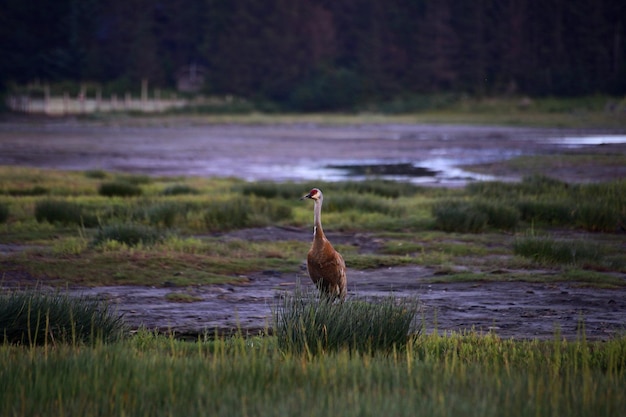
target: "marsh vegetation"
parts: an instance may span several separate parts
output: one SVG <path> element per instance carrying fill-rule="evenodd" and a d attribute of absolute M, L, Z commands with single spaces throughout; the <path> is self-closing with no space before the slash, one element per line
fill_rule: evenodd
<path fill-rule="evenodd" d="M 238 281 L 253 271 L 274 270 L 291 274 L 298 271 L 309 242 L 298 240 L 229 238 L 234 231 L 271 226 L 304 229 L 310 225 L 310 214 L 297 199 L 312 183 L 245 182 L 233 179 L 147 177 L 108 173 L 96 176 L 91 172 L 46 171 L 22 168 L 1 168 L 2 243 L 25 248 L 2 258 L 4 280 L 23 273 L 35 281 L 62 286 L 70 284 L 89 285 L 131 284 L 157 286 L 167 283 L 182 286 Z M 542 176 L 530 176 L 517 183 L 476 183 L 462 189 L 425 188 L 409 184 L 378 180 L 314 184 L 333 196 L 325 203 L 325 221 L 338 233 L 346 235 L 365 234 L 378 244 L 365 250 L 345 239 L 337 243 L 350 268 L 361 269 L 399 265 L 418 265 L 450 272 L 445 278 L 454 281 L 455 265 L 462 265 L 478 279 L 486 278 L 492 268 L 515 271 L 514 280 L 537 279 L 532 271 L 525 276 L 523 270 L 550 269 L 552 279 L 561 279 L 577 269 L 577 279 L 590 285 L 621 286 L 625 283 L 618 276 L 626 271 L 622 234 L 626 223 L 626 183 L 622 180 L 591 184 L 570 184 Z M 118 195 L 102 194 L 102 184 L 133 184 L 140 193 Z M 502 273 L 498 279 L 513 279 L 513 273 Z M 28 192 L 37 187 L 36 196 Z"/>
<path fill-rule="evenodd" d="M 587 341 L 583 325 L 576 340 L 563 341 L 557 330 L 552 341 L 502 339 L 492 332 L 422 333 L 419 301 L 391 298 L 373 303 L 358 299 L 333 304 L 304 296 L 284 299 L 275 305 L 273 326 L 260 336 L 207 334 L 190 343 L 141 328 L 131 334 L 105 304 L 35 291 L 8 292 L 2 303 L 3 342 L 0 348 L 0 410 L 3 415 L 61 414 L 79 416 L 120 414 L 177 415 L 282 415 L 286 413 L 360 415 L 501 415 L 504 409 L 510 415 L 617 415 L 626 405 L 622 394 L 626 365 L 626 342 L 622 336 L 602 342 Z M 309 246 L 308 240 L 281 240 L 256 236 L 267 226 L 300 229 L 310 227 L 310 210 L 297 200 L 310 183 L 244 182 L 236 179 L 154 178 L 104 172 L 49 171 L 13 167 L 0 169 L 1 245 L 20 249 L 2 253 L 2 282 L 25 286 L 28 282 L 47 286 L 132 284 L 180 289 L 167 296 L 169 302 L 193 303 L 198 300 L 184 288 L 245 280 L 248 273 L 268 270 L 295 275 Z M 623 236 L 626 183 L 622 180 L 596 184 L 569 184 L 546 177 L 528 177 L 519 183 L 480 183 L 461 189 L 426 188 L 381 180 L 314 184 L 330 195 L 323 215 L 337 236 L 366 235 L 369 245 L 355 245 L 347 238 L 336 243 L 353 271 L 384 266 L 417 265 L 432 269 L 431 281 L 459 282 L 489 280 L 566 281 L 576 285 L 623 289 L 626 266 Z M 102 193 L 103 184 L 133 184 L 135 192 Z M 236 236 L 247 230 L 256 231 L 253 240 Z"/>
<path fill-rule="evenodd" d="M 619 416 L 626 404 L 623 394 L 626 364 L 626 342 L 623 338 L 604 342 L 563 342 L 556 336 L 552 342 L 503 340 L 495 336 L 472 333 L 422 336 L 403 347 L 386 352 L 340 350 L 316 355 L 283 347 L 272 337 L 199 339 L 194 342 L 183 342 L 146 331 L 141 331 L 125 341 L 90 345 L 72 343 L 46 347 L 0 346 L 0 413 L 9 416 L 60 415 L 85 417 L 104 415 L 199 416 L 209 414 L 219 416 L 273 416 L 297 414 L 319 416 L 338 413 L 345 416 L 412 415 L 449 416 L 461 414 L 471 416 L 533 416 L 554 415 L 583 416 L 594 415 Z"/>

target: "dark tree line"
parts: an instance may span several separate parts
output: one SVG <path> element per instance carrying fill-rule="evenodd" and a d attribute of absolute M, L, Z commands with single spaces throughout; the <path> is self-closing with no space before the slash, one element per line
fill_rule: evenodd
<path fill-rule="evenodd" d="M 380 100 L 405 95 L 454 91 L 480 95 L 510 93 L 541 95 L 626 94 L 626 2 L 619 0 L 261 0 L 3 0 L 0 9 L 0 76 L 3 81 L 26 82 L 34 79 L 137 83 L 146 77 L 155 86 L 173 87 L 178 69 L 194 63 L 206 68 L 207 92 L 263 99 L 307 109 L 349 106 L 359 100 Z"/>

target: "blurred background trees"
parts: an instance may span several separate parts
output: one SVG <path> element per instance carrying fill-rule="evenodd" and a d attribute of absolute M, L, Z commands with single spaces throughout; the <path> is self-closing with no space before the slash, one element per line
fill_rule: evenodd
<path fill-rule="evenodd" d="M 473 95 L 514 94 L 572 96 L 594 94 L 625 95 L 626 91 L 626 4 L 621 0 L 479 0 L 468 2 L 447 0 L 4 0 L 0 16 L 0 79 L 6 88 L 7 82 L 24 83 L 34 80 L 49 82 L 68 81 L 137 86 L 146 78 L 152 86 L 175 89 L 180 71 L 193 65 L 203 69 L 203 93 L 230 94 L 250 99 L 267 100 L 289 109 L 318 110 L 349 108 L 357 102 L 389 100 L 399 96 L 453 92 Z"/>

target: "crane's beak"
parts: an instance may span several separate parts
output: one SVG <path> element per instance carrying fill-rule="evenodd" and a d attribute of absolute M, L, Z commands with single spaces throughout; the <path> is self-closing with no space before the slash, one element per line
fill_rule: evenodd
<path fill-rule="evenodd" d="M 311 198 L 310 194 L 308 194 L 300 198 L 300 200 L 303 200 L 307 198 Z"/>

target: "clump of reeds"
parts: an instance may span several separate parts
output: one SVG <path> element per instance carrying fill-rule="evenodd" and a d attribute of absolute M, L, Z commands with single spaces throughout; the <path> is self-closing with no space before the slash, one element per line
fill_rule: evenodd
<path fill-rule="evenodd" d="M 210 231 L 221 231 L 274 224 L 279 221 L 284 221 L 292 218 L 292 211 L 290 207 L 267 199 L 238 197 L 230 200 L 222 201 L 217 201 L 209 203 L 205 211 L 204 218 L 205 227 Z"/>
<path fill-rule="evenodd" d="M 83 297 L 72 297 L 68 295 L 59 293 L 50 294 L 39 290 L 27 290 L 25 291 L 13 291 L 9 293 L 0 295 L 0 336 L 4 343 L 36 345 L 42 345 L 48 343 L 75 343 L 103 341 L 113 341 L 121 337 L 125 328 L 122 316 L 115 315 L 105 303 Z"/>
<path fill-rule="evenodd" d="M 54 200 L 48 199 L 37 202 L 35 206 L 35 218 L 39 223 L 46 221 L 52 224 L 56 223 L 66 225 L 73 224 L 91 227 L 97 225 L 97 220 L 96 216 L 85 213 L 80 205 L 72 202 L 61 200 Z"/>
<path fill-rule="evenodd" d="M 485 182 L 471 184 L 466 187 L 471 195 L 500 202 L 518 210 L 521 220 L 536 224 L 567 227 L 579 227 L 592 232 L 611 232 L 620 231 L 626 222 L 626 181 L 621 180 L 602 183 L 580 184 L 570 184 L 544 176 L 530 176 L 525 178 L 519 183 Z"/>
<path fill-rule="evenodd" d="M 363 181 L 351 181 L 327 183 L 323 182 L 307 183 L 278 183 L 266 181 L 255 182 L 236 186 L 235 191 L 240 190 L 243 195 L 253 195 L 265 198 L 282 198 L 287 200 L 300 198 L 313 187 L 317 187 L 322 189 L 330 195 L 334 195 L 333 199 L 342 194 L 368 194 L 386 198 L 398 198 L 404 196 L 414 196 L 421 188 L 409 183 L 378 179 L 372 179 Z"/>
<path fill-rule="evenodd" d="M 356 300 L 348 300 L 342 302 L 310 292 L 298 291 L 291 295 L 287 295 L 277 307 L 274 313 L 274 329 L 280 349 L 287 352 L 316 354 L 344 350 L 367 353 L 384 352 L 403 349 L 411 339 L 419 335 L 420 329 L 414 325 L 420 309 L 419 301 L 412 299 L 400 299 L 391 297 L 375 302 Z"/>
<path fill-rule="evenodd" d="M 118 180 L 116 181 L 105 182 L 100 185 L 98 192 L 100 195 L 108 197 L 129 197 L 138 196 L 142 194 L 142 189 L 138 185 L 125 181 Z"/>
<path fill-rule="evenodd" d="M 559 226 L 566 226 L 572 224 L 574 216 L 574 210 L 570 201 L 566 201 L 561 199 L 557 200 L 545 198 L 540 200 L 534 199 L 523 199 L 518 201 L 516 205 L 520 212 L 522 219 L 529 222 Z"/>
<path fill-rule="evenodd" d="M 93 241 L 94 246 L 110 241 L 114 241 L 131 246 L 135 246 L 140 244 L 147 245 L 152 245 L 162 240 L 163 238 L 162 234 L 157 230 L 151 227 L 138 224 L 129 223 L 125 224 L 113 224 L 102 227 L 96 235 Z"/>
<path fill-rule="evenodd" d="M 293 183 L 279 183 L 267 181 L 260 181 L 258 182 L 246 183 L 242 185 L 238 185 L 234 187 L 234 191 L 240 191 L 245 196 L 255 196 L 268 199 L 277 198 L 281 198 L 289 200 L 294 200 L 303 196 L 309 189 L 307 184 Z M 313 188 L 312 184 L 309 188 Z"/>
<path fill-rule="evenodd" d="M 108 175 L 106 171 L 99 169 L 92 169 L 84 171 L 84 174 L 86 178 L 95 179 L 105 179 Z"/>
<path fill-rule="evenodd" d="M 407 182 L 401 182 L 389 180 L 375 179 L 363 181 L 351 181 L 343 182 L 338 184 L 342 191 L 355 192 L 361 194 L 371 194 L 382 197 L 389 198 L 397 198 L 405 196 L 414 196 L 420 189 L 420 187 Z"/>
<path fill-rule="evenodd" d="M 195 188 L 185 184 L 175 184 L 165 188 L 161 193 L 162 195 L 167 196 L 190 195 L 196 195 L 200 192 Z"/>
<path fill-rule="evenodd" d="M 560 240 L 544 236 L 527 236 L 516 240 L 514 244 L 514 253 L 534 260 L 535 261 L 548 264 L 558 264 L 581 265 L 585 263 L 599 263 L 602 259 L 602 249 L 598 244 L 579 240 Z"/>
<path fill-rule="evenodd" d="M 399 207 L 389 200 L 380 198 L 374 198 L 370 195 L 363 195 L 351 193 L 334 195 L 332 199 L 324 202 L 324 208 L 327 213 L 339 212 L 357 209 L 359 212 L 370 213 L 380 213 L 394 217 L 399 217 L 405 215 L 405 210 Z"/>
<path fill-rule="evenodd" d="M 504 230 L 514 230 L 517 226 L 520 216 L 519 212 L 505 204 L 497 202 L 475 201 L 445 200 L 434 205 L 432 209 L 433 216 L 435 217 L 435 227 L 446 232 L 473 233 L 479 233 L 485 231 L 488 227 Z"/>
<path fill-rule="evenodd" d="M 16 188 L 7 190 L 6 193 L 11 196 L 39 196 L 44 195 L 49 193 L 48 189 L 40 185 L 36 185 L 29 188 L 23 189 L 25 188 Z"/>
<path fill-rule="evenodd" d="M 435 218 L 435 227 L 446 232 L 462 232 L 460 233 L 471 232 L 478 233 L 484 231 L 487 225 L 487 218 L 486 214 L 476 209 L 471 203 L 459 201 L 446 201 L 435 204 L 432 209 L 432 213 Z"/>
<path fill-rule="evenodd" d="M 581 203 L 576 207 L 575 216 L 575 221 L 577 225 L 588 231 L 595 232 L 617 232 L 624 228 L 626 224 L 626 200 L 621 203 L 612 203 L 604 199 L 595 200 L 591 199 Z"/>
<path fill-rule="evenodd" d="M 144 206 L 140 206 L 133 210 L 132 219 L 136 221 L 149 223 L 150 225 L 168 227 L 173 227 L 178 217 L 184 217 L 189 210 L 189 204 L 184 202 L 172 201 L 162 201 Z"/>

